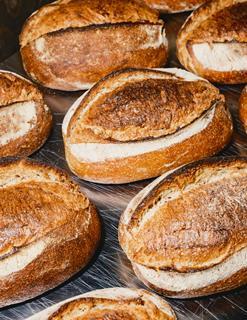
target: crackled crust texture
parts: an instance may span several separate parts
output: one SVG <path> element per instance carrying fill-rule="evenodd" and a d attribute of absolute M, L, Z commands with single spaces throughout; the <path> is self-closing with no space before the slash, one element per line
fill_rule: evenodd
<path fill-rule="evenodd" d="M 167 56 L 167 42 L 163 28 L 163 21 L 158 19 L 158 13 L 144 5 L 133 1 L 93 0 L 87 1 L 71 0 L 69 1 L 58 1 L 43 7 L 31 16 L 24 25 L 20 38 L 21 52 L 24 66 L 28 74 L 36 81 L 51 88 L 63 90 L 78 90 L 91 87 L 93 83 L 112 71 L 126 67 L 156 67 L 165 63 Z"/>
<path fill-rule="evenodd" d="M 230 116 L 225 106 L 223 97 L 216 88 L 206 81 L 178 69 L 151 70 L 145 69 L 129 69 L 113 73 L 100 81 L 89 91 L 82 96 L 70 109 L 63 122 L 63 135 L 67 161 L 72 171 L 84 179 L 105 183 L 124 183 L 153 177 L 178 166 L 215 153 L 225 146 L 231 137 L 232 127 Z"/>
<path fill-rule="evenodd" d="M 242 60 L 242 67 L 231 66 L 230 61 L 231 59 L 239 60 L 239 55 L 246 56 L 247 48 L 247 2 L 242 0 L 211 0 L 192 13 L 180 30 L 177 41 L 177 51 L 179 60 L 187 69 L 204 77 L 211 81 L 223 83 L 242 83 L 246 82 L 247 76 L 247 62 Z M 229 64 L 229 68 L 217 69 L 213 66 L 204 65 L 198 58 L 194 50 L 196 44 L 208 44 L 214 54 L 212 48 L 217 49 L 216 45 L 224 44 L 224 48 L 222 47 L 223 54 L 234 45 L 239 52 L 234 58 L 229 58 L 229 61 L 222 62 L 219 60 L 218 64 L 222 63 Z M 237 49 L 238 44 L 242 44 L 242 47 Z M 214 55 L 212 59 L 216 59 Z"/>
<path fill-rule="evenodd" d="M 188 11 L 196 9 L 196 8 L 206 1 L 204 0 L 155 0 L 139 0 L 140 2 L 144 2 L 149 6 L 154 9 L 156 9 L 164 13 L 170 13 Z"/>
<path fill-rule="evenodd" d="M 242 92 L 240 99 L 240 108 L 239 112 L 240 114 L 240 118 L 242 122 L 246 132 L 247 132 L 247 87 L 246 85 Z"/>
<path fill-rule="evenodd" d="M 119 232 L 119 240 L 123 249 L 132 263 L 137 274 L 145 283 L 170 296 L 186 297 L 211 294 L 220 291 L 228 290 L 239 285 L 246 283 L 246 259 L 242 259 L 240 268 L 232 274 L 229 268 L 233 268 L 233 257 L 242 250 L 246 250 L 247 244 L 246 240 L 247 230 L 246 210 L 247 162 L 246 158 L 232 158 L 219 160 L 215 159 L 201 161 L 197 164 L 189 165 L 170 174 L 165 175 L 149 186 L 133 199 L 120 219 Z M 164 286 L 165 280 L 161 283 L 163 270 L 165 276 L 173 277 L 174 282 L 183 275 L 188 283 L 187 288 L 181 291 L 168 289 Z M 196 279 L 186 279 L 191 273 L 202 278 L 202 287 Z M 218 273 L 217 280 L 210 283 L 210 275 L 209 271 Z M 228 271 L 221 275 L 218 267 Z M 142 272 L 138 265 L 145 267 L 145 272 Z M 207 277 L 202 275 L 207 271 Z M 242 256 L 247 255 L 242 251 Z M 182 287 L 179 282 L 177 286 Z M 157 280 L 161 276 L 161 281 Z M 160 287 L 156 284 L 160 282 Z"/>
<path fill-rule="evenodd" d="M 0 157 L 15 156 L 28 156 L 37 150 L 46 140 L 50 132 L 52 121 L 52 116 L 50 111 L 43 99 L 42 93 L 30 82 L 16 74 L 1 70 L 0 71 L 0 113 L 1 117 L 0 126 Z M 23 107 L 25 111 L 21 111 Z"/>
<path fill-rule="evenodd" d="M 124 319 L 129 320 L 146 320 L 150 319 L 165 320 L 175 320 L 176 318 L 175 313 L 166 301 L 155 295 L 144 290 L 131 289 L 125 288 L 110 288 L 108 289 L 96 290 L 64 301 L 45 310 L 29 318 L 29 320 L 36 320 L 40 319 L 45 320 L 55 320 L 67 318 L 72 320 L 78 318 L 86 320 L 109 319 L 120 320 Z"/>
<path fill-rule="evenodd" d="M 86 265 L 94 252 L 100 237 L 100 224 L 95 208 L 80 191 L 78 186 L 71 181 L 66 174 L 54 168 L 26 160 L 19 160 L 11 162 L 4 162 L 0 164 L 1 209 L 0 211 L 1 223 L 0 239 L 2 239 L 0 247 L 0 307 L 26 300 L 36 296 L 56 286 L 67 279 Z"/>

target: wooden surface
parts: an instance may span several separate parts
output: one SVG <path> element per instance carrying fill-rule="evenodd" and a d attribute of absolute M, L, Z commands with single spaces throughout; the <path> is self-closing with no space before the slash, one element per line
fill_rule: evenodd
<path fill-rule="evenodd" d="M 0 320 L 7 320 L 24 319 L 28 316 L 66 298 L 95 289 L 117 286 L 144 287 L 135 276 L 125 256 L 119 246 L 117 239 L 117 228 L 120 214 L 125 208 L 132 197 L 151 181 L 145 181 L 124 185 L 101 185 L 83 181 L 73 177 L 80 183 L 82 191 L 86 193 L 97 206 L 103 222 L 104 232 L 102 243 L 91 265 L 61 286 L 31 301 L 25 303 L 0 310 Z M 169 299 L 180 320 L 190 319 L 197 320 L 201 319 L 218 320 L 240 320 L 247 319 L 247 291 L 246 287 L 231 292 L 204 298 L 187 300 L 181 300 Z M 49 139 L 39 152 L 31 157 L 62 168 L 69 172 L 65 159 L 61 131 L 61 124 L 66 111 L 72 103 L 81 93 L 55 93 L 46 91 L 46 101 L 53 111 L 54 117 L 54 129 Z M 247 155 L 247 137 L 244 133 L 239 121 L 237 112 L 239 96 L 243 86 L 220 86 L 221 91 L 225 94 L 227 101 L 234 119 L 235 130 L 233 141 L 221 154 L 228 156 L 233 155 Z M 186 17 L 186 13 L 177 15 L 165 16 L 170 47 L 170 56 L 168 66 L 174 66 L 179 67 L 175 52 L 175 41 L 176 34 Z M 18 54 L 15 54 L 3 63 L 0 67 L 23 74 L 23 72 Z"/>

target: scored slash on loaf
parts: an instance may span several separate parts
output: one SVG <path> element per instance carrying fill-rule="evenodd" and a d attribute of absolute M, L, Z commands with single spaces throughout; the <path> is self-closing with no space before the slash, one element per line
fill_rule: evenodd
<path fill-rule="evenodd" d="M 159 19 L 158 13 L 145 5 L 131 0 L 72 0 L 68 1 L 60 0 L 44 6 L 34 13 L 25 23 L 20 38 L 21 54 L 24 67 L 33 80 L 49 88 L 72 91 L 87 89 L 102 77 L 113 71 L 126 67 L 158 67 L 166 63 L 167 55 L 167 41 L 163 21 Z"/>
<path fill-rule="evenodd" d="M 247 0 L 210 0 L 203 5 L 191 14 L 182 27 L 178 35 L 177 42 L 177 49 L 178 57 L 182 65 L 187 69 L 211 81 L 228 84 L 243 83 L 247 82 Z"/>
<path fill-rule="evenodd" d="M 27 319 L 28 320 L 60 320 L 64 319 L 75 320 L 80 318 L 86 319 L 106 319 L 127 320 L 138 319 L 146 320 L 150 319 L 154 320 L 176 320 L 176 316 L 173 310 L 165 300 L 147 291 L 138 289 L 118 288 L 109 288 L 107 289 L 97 290 L 83 294 L 61 302 Z"/>
<path fill-rule="evenodd" d="M 42 93 L 31 82 L 16 74 L 5 70 L 0 70 L 0 157 L 15 156 L 27 156 L 33 153 L 43 145 L 47 138 L 50 132 L 52 124 L 52 116 L 49 109 L 44 102 Z"/>
<path fill-rule="evenodd" d="M 0 307 L 28 300 L 49 290 L 60 284 L 80 270 L 87 264 L 94 253 L 100 238 L 100 222 L 95 208 L 90 202 L 80 191 L 79 186 L 72 182 L 66 174 L 55 168 L 28 160 L 20 160 L 10 161 L 5 160 L 0 163 L 0 200 L 1 204 L 0 213 L 1 218 L 0 239 Z"/>
<path fill-rule="evenodd" d="M 145 188 L 131 201 L 120 219 L 119 230 L 119 238 L 120 244 L 130 261 L 137 276 L 148 286 L 165 295 L 180 298 L 187 298 L 208 295 L 232 289 L 247 283 L 247 218 L 246 214 L 247 198 L 247 158 L 212 158 L 191 164 L 163 175 Z"/>
<path fill-rule="evenodd" d="M 230 140 L 232 131 L 232 121 L 224 99 L 217 89 L 207 81 L 180 69 L 126 69 L 111 74 L 99 81 L 94 87 L 79 98 L 71 107 L 65 117 L 62 126 L 65 149 L 66 159 L 71 170 L 80 177 L 86 180 L 103 183 L 125 183 L 155 177 L 173 168 L 214 154 L 221 150 Z"/>

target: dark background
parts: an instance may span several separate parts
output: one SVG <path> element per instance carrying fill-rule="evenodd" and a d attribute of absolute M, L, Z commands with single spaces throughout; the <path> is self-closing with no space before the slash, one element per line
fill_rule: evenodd
<path fill-rule="evenodd" d="M 20 33 L 21 27 L 26 18 L 34 11 L 43 4 L 48 3 L 53 1 L 31 0 L 0 0 L 0 62 L 6 58 L 17 50 L 18 46 L 18 34 Z"/>

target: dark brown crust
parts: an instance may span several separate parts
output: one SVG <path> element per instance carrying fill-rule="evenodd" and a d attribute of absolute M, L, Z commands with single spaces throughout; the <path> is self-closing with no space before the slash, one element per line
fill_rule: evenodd
<path fill-rule="evenodd" d="M 52 56 L 52 62 L 45 62 L 40 60 L 40 54 L 35 46 L 35 42 L 32 42 L 21 49 L 22 57 L 25 69 L 35 80 L 41 84 L 55 89 L 68 90 L 77 90 L 86 84 L 91 84 L 97 81 L 104 76 L 115 70 L 130 67 L 147 67 L 149 68 L 161 66 L 166 62 L 167 56 L 167 49 L 164 44 L 157 47 L 145 47 L 144 45 L 150 41 L 150 37 L 148 32 L 152 32 L 154 38 L 158 41 L 161 35 L 162 23 L 153 24 L 148 22 L 131 23 L 127 22 L 125 23 L 113 24 L 98 26 L 93 26 L 86 28 L 77 28 L 62 30 L 52 33 L 43 36 L 47 48 L 44 54 Z M 66 63 L 69 59 L 70 63 Z"/>
<path fill-rule="evenodd" d="M 205 2 L 206 0 L 157 0 L 139 0 L 139 2 L 144 2 L 149 6 L 154 9 L 156 9 L 164 13 L 171 13 L 183 11 L 189 11 L 194 9 L 198 6 Z"/>
<path fill-rule="evenodd" d="M 4 277 L 0 281 L 0 307 L 26 300 L 34 297 L 56 286 L 66 280 L 85 266 L 93 255 L 99 241 L 100 235 L 100 222 L 95 208 L 84 195 L 80 193 L 79 187 L 72 182 L 61 170 L 27 160 L 18 160 L 16 161 L 5 161 L 0 164 L 0 174 L 3 169 L 4 175 L 9 170 L 15 170 L 18 175 L 25 175 L 25 169 L 34 174 L 33 180 L 35 181 L 35 172 L 46 176 L 46 180 L 53 176 L 56 182 L 51 181 L 50 185 L 54 187 L 53 192 L 57 192 L 55 188 L 64 188 L 65 192 L 63 198 L 66 202 L 66 191 L 69 199 L 73 194 L 76 196 L 76 204 L 85 208 L 75 215 L 72 211 L 75 209 L 71 207 L 71 217 L 67 216 L 67 221 L 62 224 L 58 221 L 61 218 L 53 214 L 56 212 L 48 212 L 53 215 L 53 220 L 52 225 L 47 226 L 46 231 L 38 234 L 33 234 L 28 243 L 26 240 L 26 245 L 36 244 L 36 242 L 42 240 L 46 241 L 46 248 L 34 260 L 21 270 Z M 38 227 L 35 216 L 26 225 L 33 228 Z M 12 254 L 10 250 L 10 255 L 17 254 L 25 247 L 25 243 Z M 7 223 L 2 215 L 1 221 Z M 90 221 L 85 222 L 88 216 Z M 40 227 L 43 221 L 39 221 Z M 4 255 L 0 261 L 4 261 Z M 51 192 L 50 196 L 52 199 L 53 195 Z M 22 219 L 26 220 L 23 215 Z M 10 236 L 9 241 L 12 241 Z"/>
<path fill-rule="evenodd" d="M 232 132 L 232 124 L 230 116 L 223 103 L 220 103 L 217 107 L 213 121 L 206 129 L 183 142 L 164 149 L 148 153 L 138 155 L 134 157 L 128 157 L 120 159 L 115 159 L 102 162 L 98 162 L 90 163 L 78 161 L 70 152 L 65 142 L 66 159 L 71 170 L 80 177 L 86 180 L 104 183 L 126 183 L 154 177 L 179 166 L 209 156 L 213 155 L 218 152 L 230 141 Z"/>
<path fill-rule="evenodd" d="M 177 55 L 182 65 L 187 69 L 213 82 L 234 84 L 235 83 L 245 83 L 247 80 L 247 70 L 237 71 L 232 70 L 226 71 L 220 71 L 208 69 L 196 60 L 190 49 L 191 47 L 191 43 L 199 43 L 206 42 L 213 43 L 224 42 L 227 47 L 227 44 L 235 41 L 241 43 L 246 43 L 247 39 L 246 10 L 243 10 L 242 6 L 246 6 L 246 3 L 242 4 L 239 4 L 238 0 L 220 0 L 218 1 L 210 0 L 193 12 L 182 27 L 178 35 L 177 42 Z M 212 17 L 212 15 L 217 15 L 217 17 Z M 231 16 L 233 13 L 236 17 Z M 230 8 L 234 6 L 236 8 Z M 230 7 L 227 10 L 226 7 Z"/>
<path fill-rule="evenodd" d="M 150 267 L 173 270 L 180 272 L 190 272 L 207 269 L 222 262 L 234 253 L 246 246 L 247 224 L 245 206 L 246 199 L 245 194 L 245 187 L 247 179 L 246 173 L 234 178 L 229 174 L 225 179 L 218 182 L 204 182 L 200 188 L 198 187 L 193 191 L 186 192 L 188 186 L 195 183 L 199 180 L 212 178 L 220 170 L 224 172 L 229 169 L 236 171 L 247 168 L 247 157 L 238 159 L 206 160 L 185 167 L 176 171 L 160 181 L 136 207 L 127 226 L 121 219 L 119 230 L 120 242 L 123 248 L 128 248 L 127 255 L 131 261 Z M 148 224 L 136 231 L 140 224 L 146 211 L 153 207 L 162 196 L 164 192 L 169 190 L 175 192 L 179 189 L 182 193 L 181 198 L 169 200 Z M 128 237 L 124 236 L 128 230 Z M 151 242 L 155 237 L 155 243 Z"/>
<path fill-rule="evenodd" d="M 240 120 L 241 120 L 247 134 L 247 87 L 246 85 L 242 92 L 240 99 L 240 106 L 239 110 Z"/>
<path fill-rule="evenodd" d="M 218 281 L 208 286 L 198 289 L 194 290 L 178 291 L 179 292 L 165 290 L 154 285 L 145 279 L 140 273 L 137 268 L 136 269 L 133 265 L 133 269 L 138 278 L 147 286 L 151 289 L 165 296 L 178 299 L 195 298 L 195 297 L 206 296 L 235 289 L 239 287 L 247 284 L 247 268 L 242 269 L 230 277 L 220 281 Z"/>
<path fill-rule="evenodd" d="M 149 138 L 158 137 L 173 133 L 197 119 L 217 101 L 221 99 L 218 89 L 204 81 L 176 81 L 169 79 L 147 79 L 149 78 L 131 83 L 128 83 L 107 95 L 102 95 L 84 116 L 83 121 L 79 124 L 93 129 L 97 128 L 97 134 L 104 139 L 111 139 L 121 141 L 126 141 L 143 140 Z M 109 82 L 104 84 L 109 86 Z"/>
<path fill-rule="evenodd" d="M 28 81 L 21 78 L 14 74 L 0 71 L 0 107 L 2 111 L 5 108 L 11 108 L 11 104 L 32 101 L 35 103 L 37 119 L 35 126 L 24 135 L 19 138 L 11 140 L 6 144 L 0 147 L 0 157 L 17 156 L 27 156 L 33 153 L 42 146 L 48 137 L 52 126 L 52 115 L 49 109 L 45 104 L 42 93 L 38 89 L 38 88 Z"/>

